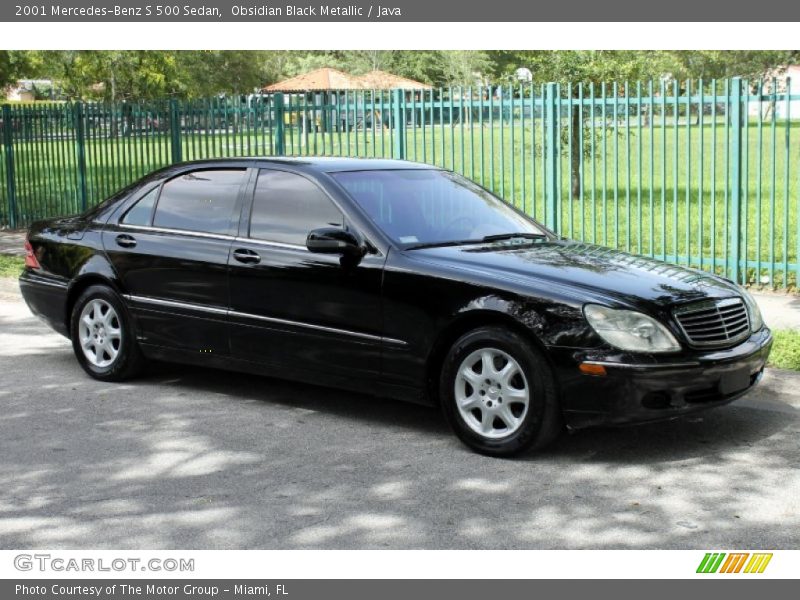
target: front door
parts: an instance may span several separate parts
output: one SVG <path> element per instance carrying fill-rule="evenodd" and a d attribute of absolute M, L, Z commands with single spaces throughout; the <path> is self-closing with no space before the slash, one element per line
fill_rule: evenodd
<path fill-rule="evenodd" d="M 265 169 L 260 171 L 254 186 L 249 223 L 244 226 L 240 237 L 234 241 L 230 252 L 231 324 L 231 346 L 233 355 L 243 360 L 265 363 L 284 369 L 288 376 L 308 374 L 308 380 L 320 380 L 314 375 L 376 377 L 380 369 L 381 335 L 381 276 L 385 257 L 377 254 L 365 256 L 358 264 L 351 264 L 336 255 L 315 254 L 308 251 L 305 244 L 308 231 L 321 227 L 347 227 L 343 214 L 327 194 L 313 181 L 299 174 L 287 171 Z"/>

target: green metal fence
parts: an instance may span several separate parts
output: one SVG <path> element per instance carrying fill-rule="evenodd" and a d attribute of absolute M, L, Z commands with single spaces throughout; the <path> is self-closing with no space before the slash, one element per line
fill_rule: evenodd
<path fill-rule="evenodd" d="M 792 94 L 790 82 L 736 80 L 600 84 L 529 84 L 468 88 L 378 91 L 333 91 L 316 93 L 256 95 L 198 100 L 108 104 L 95 103 L 3 105 L 1 118 L 0 227 L 22 227 L 41 217 L 78 212 L 153 169 L 183 160 L 213 157 L 304 155 L 406 158 L 452 169 L 485 186 L 564 235 L 723 274 L 735 280 L 779 288 L 796 287 L 800 270 L 800 228 L 798 222 L 800 183 L 800 94 Z"/>

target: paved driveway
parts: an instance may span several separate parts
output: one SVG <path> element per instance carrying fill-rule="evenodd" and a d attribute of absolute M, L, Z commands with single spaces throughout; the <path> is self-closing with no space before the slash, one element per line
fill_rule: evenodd
<path fill-rule="evenodd" d="M 0 230 L 0 254 L 6 254 L 20 256 L 24 256 L 25 252 L 24 248 L 25 236 L 25 232 L 20 230 L 14 231 L 4 230 Z"/>
<path fill-rule="evenodd" d="M 89 380 L 77 366 L 68 343 L 32 317 L 13 291 L 0 297 L 0 548 L 457 548 L 797 548 L 800 543 L 800 375 L 772 369 L 756 392 L 732 405 L 689 420 L 635 428 L 586 431 L 566 436 L 545 453 L 513 460 L 490 459 L 471 453 L 454 440 L 436 410 L 251 376 L 163 365 L 135 382 L 114 386 Z"/>

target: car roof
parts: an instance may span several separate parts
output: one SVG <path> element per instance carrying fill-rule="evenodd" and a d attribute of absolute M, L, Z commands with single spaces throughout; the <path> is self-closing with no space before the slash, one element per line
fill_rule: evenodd
<path fill-rule="evenodd" d="M 218 165 L 229 163 L 253 162 L 261 166 L 287 166 L 304 170 L 330 173 L 348 171 L 389 170 L 400 170 L 421 169 L 434 170 L 438 167 L 422 163 L 400 160 L 377 158 L 312 157 L 240 157 L 238 158 L 226 158 L 208 159 L 186 162 L 176 166 L 189 166 Z"/>

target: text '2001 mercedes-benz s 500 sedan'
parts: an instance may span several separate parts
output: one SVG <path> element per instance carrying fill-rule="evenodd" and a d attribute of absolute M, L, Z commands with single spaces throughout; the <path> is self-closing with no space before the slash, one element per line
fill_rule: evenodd
<path fill-rule="evenodd" d="M 36 222 L 28 232 L 26 267 L 19 284 L 30 309 L 71 340 L 78 360 L 89 376 L 108 382 L 132 377 L 149 358 L 252 372 L 440 406 L 460 440 L 486 454 L 505 455 L 546 445 L 564 428 L 665 420 L 726 403 L 746 393 L 760 378 L 773 341 L 754 300 L 744 289 L 720 277 L 597 246 L 564 239 L 465 178 L 428 165 L 378 159 L 249 159 L 206 160 L 172 166 L 143 178 L 81 216 Z"/>

